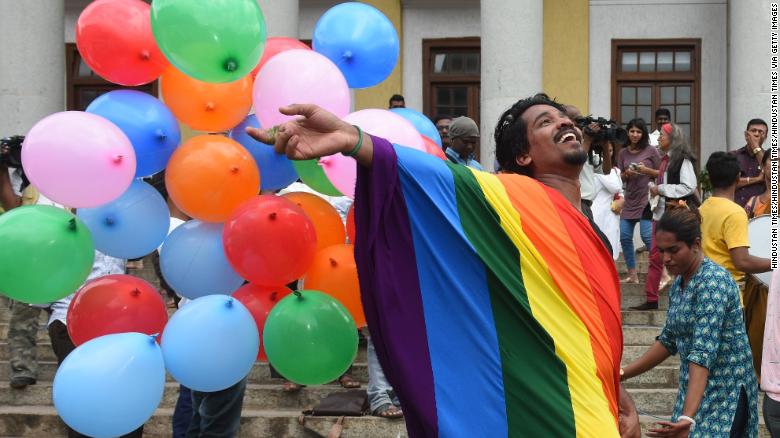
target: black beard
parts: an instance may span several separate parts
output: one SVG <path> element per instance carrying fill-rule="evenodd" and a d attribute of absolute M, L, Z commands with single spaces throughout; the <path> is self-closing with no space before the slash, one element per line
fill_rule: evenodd
<path fill-rule="evenodd" d="M 584 151 L 580 150 L 564 154 L 564 162 L 569 165 L 576 166 L 581 166 L 585 164 L 588 158 L 588 156 Z"/>

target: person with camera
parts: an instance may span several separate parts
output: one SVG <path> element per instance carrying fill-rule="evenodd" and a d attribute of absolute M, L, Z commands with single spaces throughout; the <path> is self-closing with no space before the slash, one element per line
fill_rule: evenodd
<path fill-rule="evenodd" d="M 661 158 L 656 148 L 649 146 L 649 134 L 644 119 L 639 118 L 630 120 L 627 125 L 628 137 L 628 146 L 620 152 L 617 165 L 621 172 L 621 177 L 625 184 L 625 199 L 620 222 L 621 244 L 629 275 L 620 282 L 639 284 L 637 272 L 633 237 L 636 226 L 639 222 L 641 238 L 647 248 L 652 248 L 652 213 L 648 200 L 648 184 L 653 178 L 646 173 L 640 172 L 640 163 L 645 168 L 656 170 L 660 164 Z M 658 308 L 657 300 L 639 306 L 633 310 L 649 310 Z"/>
<path fill-rule="evenodd" d="M 11 315 L 9 323 L 8 338 L 11 371 L 10 386 L 15 389 L 22 389 L 37 383 L 37 373 L 36 342 L 40 315 L 42 308 L 15 301 L 11 301 Z M 0 140 L 0 205 L 6 212 L 23 205 L 57 205 L 38 193 L 34 186 L 30 185 L 24 174 L 21 162 L 21 148 L 24 136 L 13 136 Z"/>

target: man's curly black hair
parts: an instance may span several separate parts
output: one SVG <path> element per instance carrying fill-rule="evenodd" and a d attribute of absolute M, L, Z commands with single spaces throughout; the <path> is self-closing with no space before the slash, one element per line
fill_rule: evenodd
<path fill-rule="evenodd" d="M 545 93 L 539 93 L 531 97 L 520 100 L 503 113 L 496 126 L 494 133 L 496 148 L 496 158 L 502 170 L 514 173 L 530 176 L 530 169 L 517 164 L 515 158 L 519 155 L 528 153 L 530 146 L 528 142 L 526 124 L 521 118 L 522 114 L 531 107 L 537 105 L 549 105 L 565 113 L 564 106 L 552 99 Z"/>

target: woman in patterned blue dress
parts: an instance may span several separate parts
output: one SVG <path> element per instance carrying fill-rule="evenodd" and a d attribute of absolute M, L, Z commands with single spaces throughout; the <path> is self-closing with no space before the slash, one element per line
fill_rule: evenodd
<path fill-rule="evenodd" d="M 668 272 L 676 277 L 670 292 L 670 303 L 666 323 L 655 343 L 638 359 L 620 371 L 624 380 L 641 374 L 655 367 L 672 354 L 680 354 L 679 390 L 670 422 L 659 422 L 660 428 L 649 430 L 648 437 L 758 437 L 757 382 L 753 369 L 751 352 L 745 330 L 738 288 L 728 271 L 703 256 L 701 245 L 700 216 L 686 208 L 677 208 L 667 212 L 657 224 L 656 243 Z"/>

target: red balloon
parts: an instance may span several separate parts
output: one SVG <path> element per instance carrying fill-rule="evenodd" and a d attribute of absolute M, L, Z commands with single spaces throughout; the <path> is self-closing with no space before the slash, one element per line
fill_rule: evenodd
<path fill-rule="evenodd" d="M 79 52 L 89 67 L 106 80 L 118 84 L 128 86 L 136 86 L 155 81 L 169 64 L 159 49 L 152 33 L 150 15 L 150 5 L 141 0 L 97 0 L 85 8 L 79 17 L 76 27 L 76 41 Z"/>
<path fill-rule="evenodd" d="M 434 141 L 427 136 L 421 135 L 425 146 L 426 152 L 430 154 L 438 157 L 446 161 L 447 158 L 442 148 Z"/>
<path fill-rule="evenodd" d="M 347 235 L 350 243 L 354 245 L 355 243 L 356 230 L 355 225 L 355 221 L 354 202 L 349 210 L 347 215 L 346 228 Z"/>
<path fill-rule="evenodd" d="M 70 304 L 67 315 L 67 329 L 73 343 L 77 346 L 97 337 L 109 334 L 128 332 L 138 332 L 152 335 L 162 333 L 168 318 L 166 306 L 158 291 L 152 285 L 140 278 L 127 275 L 108 275 L 93 280 L 84 285 L 75 295 Z"/>
<path fill-rule="evenodd" d="M 245 202 L 238 207 L 224 224 L 223 235 L 223 244 L 226 256 L 231 265 L 241 277 L 253 283 L 268 286 L 286 284 L 301 277 L 307 270 L 313 259 L 317 244 L 316 233 L 314 226 L 301 207 L 284 197 L 268 195 L 262 195 Z"/>
<path fill-rule="evenodd" d="M 263 331 L 268 314 L 277 302 L 292 292 L 292 290 L 284 286 L 269 287 L 256 285 L 251 283 L 247 283 L 235 291 L 232 296 L 244 305 L 252 315 L 257 326 L 261 342 L 260 348 L 258 352 L 257 360 L 268 361 L 262 342 L 263 336 Z"/>
<path fill-rule="evenodd" d="M 300 49 L 311 50 L 311 47 L 296 39 L 285 37 L 273 37 L 267 39 L 265 45 L 262 56 L 257 65 L 250 73 L 252 78 L 254 79 L 261 68 L 269 59 L 275 55 L 284 51 L 295 49 Z"/>

